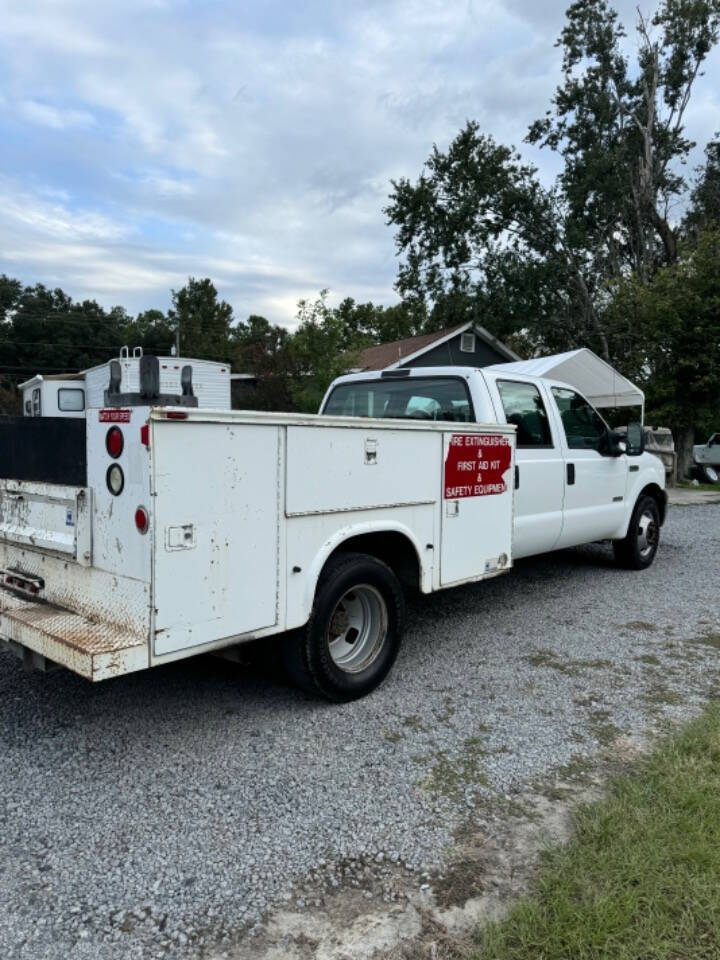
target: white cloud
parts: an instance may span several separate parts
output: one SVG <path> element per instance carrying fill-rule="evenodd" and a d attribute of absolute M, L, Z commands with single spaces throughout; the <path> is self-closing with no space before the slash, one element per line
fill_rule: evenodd
<path fill-rule="evenodd" d="M 434 141 L 444 146 L 467 118 L 475 118 L 500 141 L 520 144 L 530 121 L 543 114 L 559 78 L 559 51 L 552 46 L 562 24 L 564 6 L 552 0 L 361 0 L 333 6 L 317 0 L 298 5 L 266 0 L 239 5 L 223 0 L 201 5 L 177 0 L 62 0 L 27 0 L 6 10 L 0 43 L 3 95 L 0 106 L 6 122 L 0 191 L 0 267 L 29 282 L 53 280 L 76 296 L 90 295 L 134 309 L 168 305 L 170 287 L 182 284 L 187 275 L 211 275 L 240 315 L 265 312 L 275 321 L 292 323 L 295 301 L 328 285 L 335 295 L 391 302 L 397 266 L 393 237 L 382 213 L 393 177 L 418 175 Z M 691 135 L 702 142 L 718 127 L 720 61 L 715 51 L 688 118 Z M 548 178 L 557 161 L 547 152 L 527 151 Z M 632 1 L 621 0 L 625 23 L 633 23 Z"/>
<path fill-rule="evenodd" d="M 72 109 L 63 109 L 34 100 L 25 100 L 20 103 L 20 110 L 25 117 L 32 122 L 59 130 L 75 127 L 92 126 L 95 122 L 95 118 L 88 111 Z"/>

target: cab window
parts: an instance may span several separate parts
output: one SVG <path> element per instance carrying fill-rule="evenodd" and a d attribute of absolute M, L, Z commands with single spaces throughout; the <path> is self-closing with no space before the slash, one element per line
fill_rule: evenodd
<path fill-rule="evenodd" d="M 593 449 L 599 452 L 606 440 L 608 428 L 605 422 L 593 407 L 581 396 L 574 391 L 564 388 L 552 387 L 551 390 L 558 407 L 565 432 L 569 449 Z"/>
<path fill-rule="evenodd" d="M 364 380 L 338 384 L 331 393 L 322 411 L 326 415 L 331 415 L 459 422 L 471 422 L 474 418 L 466 382 L 460 378 L 440 377 L 408 377 L 403 379 Z"/>
<path fill-rule="evenodd" d="M 515 425 L 517 429 L 517 448 L 551 448 L 553 444 L 547 413 L 538 388 L 533 384 L 515 381 L 496 381 L 505 414 L 506 423 Z"/>

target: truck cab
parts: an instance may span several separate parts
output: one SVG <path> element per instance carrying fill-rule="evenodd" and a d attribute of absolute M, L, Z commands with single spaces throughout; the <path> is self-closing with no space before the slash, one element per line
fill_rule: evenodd
<path fill-rule="evenodd" d="M 611 430 L 600 414 L 575 387 L 559 381 L 503 369 L 501 364 L 494 368 L 474 369 L 459 367 L 405 368 L 378 372 L 351 374 L 337 379 L 329 388 L 319 411 L 324 414 L 498 423 L 514 425 L 517 432 L 514 496 L 513 555 L 518 558 L 601 540 L 612 540 L 619 559 L 641 569 L 653 561 L 666 509 L 664 466 L 655 456 L 645 453 L 641 428 L 629 429 L 626 442 Z"/>

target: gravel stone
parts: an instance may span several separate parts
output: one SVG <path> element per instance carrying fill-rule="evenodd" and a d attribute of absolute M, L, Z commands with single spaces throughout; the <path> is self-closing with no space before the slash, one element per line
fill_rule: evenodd
<path fill-rule="evenodd" d="M 492 821 L 493 809 L 544 777 L 569 776 L 619 735 L 643 735 L 690 716 L 718 689 L 720 505 L 672 509 L 654 567 L 639 574 L 616 569 L 606 544 L 521 561 L 508 576 L 411 601 L 405 646 L 386 685 L 362 702 L 336 706 L 312 701 L 283 683 L 269 661 L 244 668 L 211 658 L 194 659 L 96 685 L 63 671 L 47 675 L 25 672 L 11 653 L 0 653 L 0 881 L 3 891 L 0 955 L 7 960 L 120 960 L 232 956 L 232 945 L 261 929 L 262 920 L 275 905 L 324 903 L 329 891 L 345 885 L 364 897 L 394 902 L 406 896 L 398 876 L 421 888 L 444 864 L 454 833 L 476 809 Z"/>

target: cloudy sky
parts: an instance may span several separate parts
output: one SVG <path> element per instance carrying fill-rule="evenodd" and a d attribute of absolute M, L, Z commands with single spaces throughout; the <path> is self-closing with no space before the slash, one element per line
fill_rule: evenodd
<path fill-rule="evenodd" d="M 391 303 L 397 266 L 393 238 L 382 214 L 391 177 L 417 176 L 434 141 L 444 146 L 467 118 L 475 118 L 500 141 L 519 144 L 531 120 L 543 114 L 559 77 L 559 52 L 554 48 L 566 3 L 553 0 L 306 0 L 0 0 L 0 127 L 0 270 L 28 282 L 62 286 L 72 295 L 134 310 L 169 307 L 170 289 L 182 286 L 188 275 L 210 276 L 240 317 L 259 312 L 280 323 L 292 324 L 296 301 L 328 286 L 332 296 Z M 720 125 L 720 59 L 716 50 L 700 83 L 687 121 L 690 134 L 704 142 Z M 547 178 L 553 173 L 553 156 L 526 151 Z M 634 1 L 617 3 L 627 24 L 633 24 Z"/>

